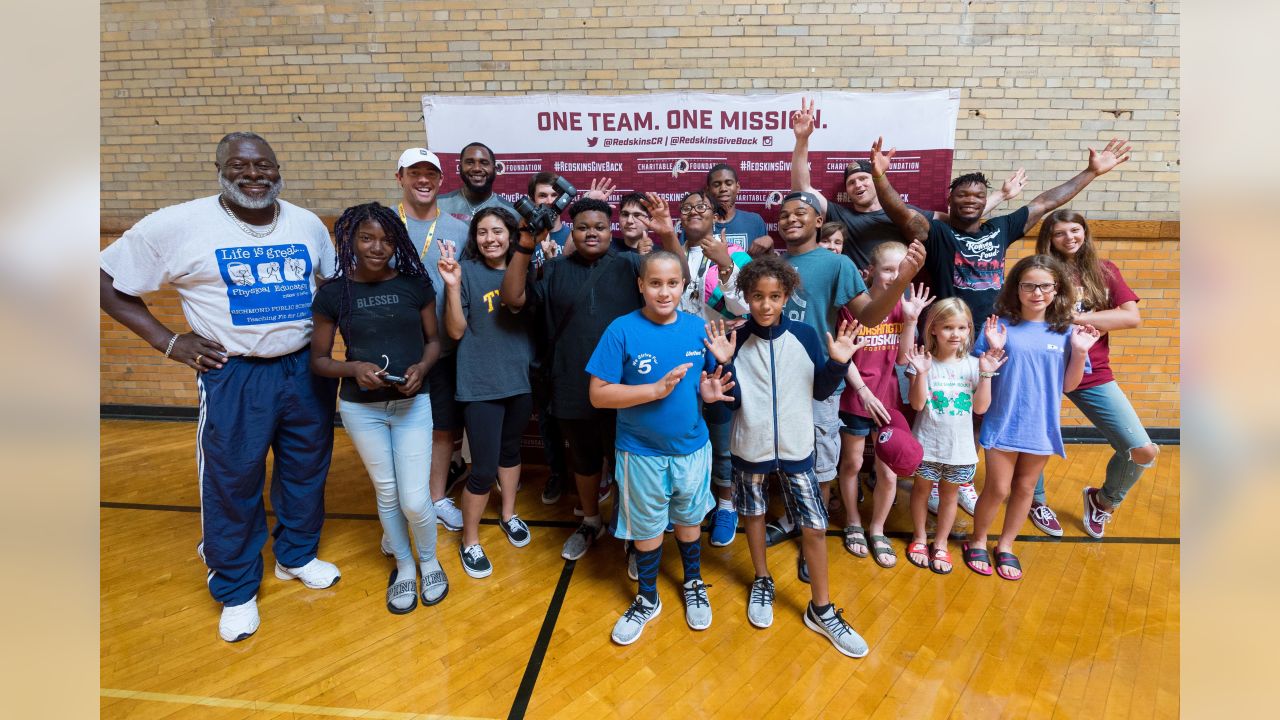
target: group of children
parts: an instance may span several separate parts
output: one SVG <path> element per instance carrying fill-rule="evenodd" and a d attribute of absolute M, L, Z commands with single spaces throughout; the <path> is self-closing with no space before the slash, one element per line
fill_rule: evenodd
<path fill-rule="evenodd" d="M 898 559 L 884 529 L 900 476 L 912 476 L 910 563 L 943 575 L 953 570 L 948 539 L 959 505 L 974 515 L 974 528 L 961 547 L 964 565 L 981 576 L 1022 577 L 1012 541 L 1036 502 L 1046 458 L 1063 452 L 1058 416 L 1064 391 L 1084 410 L 1117 400 L 1080 390 L 1105 359 L 1104 332 L 1125 327 L 1137 301 L 1112 265 L 1096 260 L 1082 217 L 1061 211 L 1045 219 L 1036 254 L 1017 263 L 1002 282 L 970 283 L 960 248 L 942 300 L 912 281 L 927 261 L 972 237 L 996 246 L 998 267 L 1010 243 L 1097 176 L 1128 158 L 1120 144 L 1090 155 L 1089 177 L 1046 192 L 995 228 L 983 221 L 986 178 L 965 175 L 953 185 L 947 218 L 928 217 L 902 202 L 886 178 L 890 157 L 876 142 L 869 160 L 853 166 L 845 180 L 875 197 L 874 224 L 911 240 L 858 245 L 867 262 L 860 271 L 842 245 L 859 243 L 846 226 L 824 223 L 833 207 L 804 183 L 782 200 L 778 231 L 787 246 L 785 257 L 762 251 L 750 213 L 731 209 L 738 183 L 732 168 L 719 167 L 681 201 L 679 232 L 665 203 L 654 194 L 630 200 L 634 219 L 660 241 L 652 253 L 617 247 L 611 232 L 613 207 L 591 196 L 568 208 L 570 252 L 559 253 L 500 206 L 482 208 L 472 216 L 464 248 L 442 239 L 435 255 L 436 287 L 424 263 L 429 254 L 406 234 L 404 218 L 375 203 L 350 208 L 336 225 L 339 271 L 316 295 L 313 365 L 321 375 L 342 377 L 342 417 L 377 489 L 385 552 L 397 560 L 387 590 L 387 608 L 396 614 L 441 601 L 449 586 L 435 554 L 435 518 L 421 451 L 434 402 L 423 400 L 441 332 L 456 343 L 456 400 L 462 404 L 473 464 L 462 498 L 461 565 L 477 579 L 494 571 L 480 543 L 478 523 L 495 482 L 502 497 L 500 529 L 514 546 L 528 545 L 531 531 L 514 510 L 520 475 L 519 436 L 534 407 L 532 393 L 544 382 L 548 399 L 538 404 L 540 424 L 553 422 L 566 441 L 583 524 L 565 542 L 563 557 L 579 560 L 605 531 L 598 490 L 603 473 L 611 472 L 618 497 L 611 532 L 629 546 L 629 569 L 639 592 L 613 628 L 614 642 L 632 644 L 663 608 L 656 581 L 665 532 L 674 533 L 683 566 L 682 597 L 688 626 L 699 631 L 711 625 L 711 603 L 700 570 L 701 524 L 710 518 L 712 546 L 731 544 L 741 517 L 755 575 L 747 591 L 747 621 L 760 629 L 772 625 L 775 590 L 766 557 L 769 483 L 776 479 L 786 509 L 783 533 L 800 538 L 799 573 L 812 592 L 802 620 L 847 656 L 862 657 L 869 648 L 832 602 L 826 553 L 832 479 L 839 479 L 846 551 L 890 568 Z M 1155 454 L 1149 439 L 1131 434 L 1112 442 L 1138 472 L 1120 464 L 1101 490 L 1085 489 L 1086 528 L 1094 537 Z M 858 510 L 858 477 L 868 436 L 876 443 L 876 480 L 868 520 Z M 1001 505 L 1007 509 L 993 560 L 985 536 Z M 963 289 L 991 299 L 992 312 L 975 317 Z M 974 488 L 979 443 L 985 449 L 986 475 L 981 495 Z M 336 327 L 346 340 L 346 363 L 330 359 Z M 925 529 L 930 508 L 939 516 L 932 545 Z M 796 113 L 799 140 L 812 107 Z M 543 371 L 531 382 L 531 363 Z"/>

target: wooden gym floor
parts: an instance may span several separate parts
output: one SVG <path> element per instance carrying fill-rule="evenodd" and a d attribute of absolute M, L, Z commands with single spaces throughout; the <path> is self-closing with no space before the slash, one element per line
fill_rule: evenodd
<path fill-rule="evenodd" d="M 1110 450 L 1103 446 L 1071 445 L 1069 461 L 1050 460 L 1050 500 L 1067 530 L 1064 539 L 1046 538 L 1027 523 L 1018 550 L 1027 575 L 1020 583 L 979 577 L 960 566 L 958 543 L 951 545 L 957 570 L 943 577 L 907 564 L 903 541 L 911 526 L 903 491 L 887 525 L 900 561 L 889 570 L 844 553 L 834 528 L 828 539 L 833 599 L 872 648 L 864 660 L 845 658 L 801 622 L 809 588 L 796 580 L 794 543 L 769 550 L 778 593 L 773 628 L 757 631 L 744 617 L 751 571 L 744 535 L 724 549 L 704 544 L 702 566 L 714 612 L 713 627 L 700 633 L 687 628 L 677 590 L 681 566 L 672 540 L 667 542 L 659 585 L 665 611 L 632 647 L 613 646 L 609 631 L 634 594 L 619 541 L 607 537 L 578 563 L 564 562 L 558 552 L 574 524 L 571 495 L 550 508 L 539 503 L 544 468 L 528 467 L 517 509 L 534 533 L 530 546 L 513 549 L 496 526 L 495 502 L 480 533 L 496 571 L 483 581 L 464 575 L 457 554 L 458 534 L 439 530 L 439 555 L 452 585 L 444 603 L 397 617 L 384 610 L 384 590 L 392 562 L 381 555 L 371 486 L 345 433 L 337 431 L 320 556 L 339 565 L 344 578 L 332 589 L 317 591 L 274 579 L 269 548 L 259 600 L 262 628 L 249 640 L 229 645 L 216 637 L 219 610 L 203 585 L 204 567 L 194 552 L 200 536 L 192 424 L 116 420 L 101 422 L 101 713 L 103 718 L 564 718 L 757 717 L 780 718 L 1177 718 L 1179 711 L 1179 447 L 1168 446 L 1129 497 L 1101 543 L 1085 536 L 1079 525 L 1081 487 L 1100 482 Z M 960 511 L 960 530 L 972 521 Z"/>

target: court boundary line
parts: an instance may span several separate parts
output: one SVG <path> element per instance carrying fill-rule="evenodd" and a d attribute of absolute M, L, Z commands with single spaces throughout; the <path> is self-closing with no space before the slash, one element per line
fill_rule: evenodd
<path fill-rule="evenodd" d="M 508 715 L 508 720 L 522 720 L 525 716 L 541 670 L 576 565 L 575 560 L 566 560 L 532 651 Z"/>
<path fill-rule="evenodd" d="M 257 710 L 268 712 L 285 712 L 337 717 L 360 718 L 370 720 L 489 720 L 469 716 L 391 711 L 323 706 L 240 699 L 116 689 L 112 688 L 100 688 L 100 696 L 110 698 L 234 709 Z"/>
<path fill-rule="evenodd" d="M 1108 536 L 1098 539 L 1085 536 L 1067 536 L 1057 537 L 1038 534 L 1034 535 L 1017 535 L 1014 541 L 1035 543 L 1180 545 L 1181 537 Z M 99 501 L 100 509 L 111 509 L 199 513 L 201 508 L 194 506 L 105 501 Z M 580 527 L 581 521 L 521 519 L 531 527 L 574 529 Z M 346 520 L 379 521 L 378 515 L 371 513 L 347 513 L 325 512 L 325 520 Z M 895 539 L 910 540 L 913 534 L 908 531 L 888 531 L 885 536 Z M 487 525 L 497 525 L 499 521 L 495 518 L 481 518 L 480 523 Z M 828 529 L 827 537 L 843 537 L 843 531 Z M 951 541 L 956 542 L 967 539 L 967 535 L 952 534 Z M 745 528 L 739 527 L 736 533 L 745 535 Z M 999 535 L 988 535 L 988 542 Z M 275 516 L 273 511 L 267 509 L 267 515 Z M 709 525 L 703 529 L 709 531 Z"/>

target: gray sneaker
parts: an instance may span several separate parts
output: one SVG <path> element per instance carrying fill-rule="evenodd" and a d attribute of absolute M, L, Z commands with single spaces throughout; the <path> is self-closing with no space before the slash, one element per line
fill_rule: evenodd
<path fill-rule="evenodd" d="M 447 496 L 433 503 L 436 516 L 437 524 L 444 526 L 449 531 L 458 531 L 462 529 L 463 521 L 461 510 L 457 508 L 452 499 Z"/>
<path fill-rule="evenodd" d="M 838 610 L 830 606 L 825 615 L 819 616 L 815 611 L 811 601 L 807 606 L 804 617 L 806 626 L 828 638 L 839 652 L 851 657 L 860 658 L 866 655 L 869 649 L 864 639 L 855 632 L 842 616 L 843 609 Z"/>
<path fill-rule="evenodd" d="M 631 581 L 638 581 L 638 571 L 636 558 L 636 554 L 633 548 L 628 547 L 626 555 L 627 555 L 627 570 L 628 576 Z"/>
<path fill-rule="evenodd" d="M 447 577 L 437 559 L 429 564 L 424 564 L 419 568 L 422 573 L 420 599 L 423 606 L 432 606 L 442 601 L 448 593 L 449 587 Z"/>
<path fill-rule="evenodd" d="M 771 577 L 763 577 L 754 579 L 750 589 L 747 607 L 747 613 L 750 624 L 758 628 L 769 628 L 773 621 L 773 607 L 775 595 L 774 583 Z"/>
<path fill-rule="evenodd" d="M 699 578 L 688 581 L 683 586 L 683 597 L 686 609 L 686 620 L 692 630 L 704 630 L 710 626 L 712 619 L 712 613 L 706 590 L 709 586 Z"/>
<path fill-rule="evenodd" d="M 587 551 L 604 530 L 603 524 L 597 528 L 583 522 L 579 527 L 566 541 L 562 550 L 562 557 L 567 560 L 577 560 L 584 556 Z"/>
<path fill-rule="evenodd" d="M 662 607 L 660 597 L 655 605 L 651 605 L 642 596 L 638 595 L 628 609 L 616 623 L 611 635 L 613 642 L 622 645 L 628 645 L 634 643 L 639 637 L 647 623 L 655 618 L 660 614 Z"/>

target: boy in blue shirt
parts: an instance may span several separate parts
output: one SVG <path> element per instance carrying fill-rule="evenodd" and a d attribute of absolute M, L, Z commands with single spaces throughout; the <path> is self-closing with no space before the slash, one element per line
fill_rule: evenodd
<path fill-rule="evenodd" d="M 669 521 L 674 524 L 684 570 L 683 592 L 687 622 L 693 630 L 707 629 L 711 622 L 711 611 L 700 569 L 700 521 L 715 504 L 710 490 L 711 452 L 708 433 L 698 400 L 700 390 L 707 403 L 728 399 L 724 392 L 733 385 L 715 369 L 715 360 L 704 348 L 705 329 L 700 317 L 677 311 L 686 280 L 681 259 L 668 251 L 656 251 L 642 260 L 639 287 L 646 306 L 614 320 L 607 328 L 586 367 L 591 404 L 600 409 L 617 409 L 616 462 L 615 479 L 620 493 L 616 537 L 634 542 L 639 593 L 612 631 L 612 640 L 624 646 L 637 640 L 647 622 L 658 616 L 662 608 L 656 587 L 663 534 Z"/>

